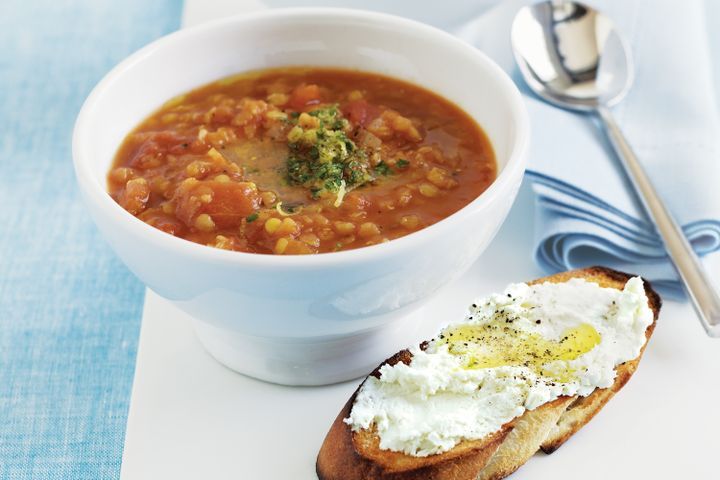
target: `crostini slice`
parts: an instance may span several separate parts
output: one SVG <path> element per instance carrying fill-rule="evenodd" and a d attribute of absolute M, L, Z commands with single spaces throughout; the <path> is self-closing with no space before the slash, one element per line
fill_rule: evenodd
<path fill-rule="evenodd" d="M 615 380 L 609 388 L 598 388 L 586 396 L 562 396 L 531 410 L 525 410 L 523 414 L 504 424 L 496 431 L 479 440 L 463 440 L 448 451 L 426 456 L 417 456 L 380 448 L 380 438 L 372 428 L 355 431 L 345 421 L 350 415 L 359 387 L 344 406 L 331 427 L 319 452 L 316 468 L 320 480 L 419 480 L 423 479 L 450 480 L 496 480 L 504 478 L 514 472 L 539 450 L 549 454 L 558 448 L 583 426 L 625 385 L 636 370 L 647 342 L 642 347 L 638 356 L 617 366 Z M 563 283 L 577 277 L 595 283 L 602 287 L 621 290 L 633 276 L 603 267 L 591 267 L 583 269 L 560 273 L 527 283 L 531 285 L 547 282 Z M 646 341 L 652 335 L 661 307 L 661 299 L 645 280 L 644 289 L 654 319 L 645 331 Z M 382 365 L 410 364 L 413 354 L 408 350 L 403 350 L 387 360 L 370 374 L 379 378 Z M 424 349 L 426 343 L 419 348 Z"/>

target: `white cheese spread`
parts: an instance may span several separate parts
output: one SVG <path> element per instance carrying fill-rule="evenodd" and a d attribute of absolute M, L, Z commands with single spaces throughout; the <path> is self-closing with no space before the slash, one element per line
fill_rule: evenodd
<path fill-rule="evenodd" d="M 581 279 L 573 279 L 564 283 L 512 284 L 501 294 L 495 294 L 474 303 L 463 321 L 450 324 L 422 350 L 418 347 L 411 348 L 412 358 L 410 364 L 384 365 L 378 378 L 371 376 L 365 381 L 355 399 L 349 418 L 344 420 L 355 430 L 375 428 L 380 440 L 380 448 L 422 457 L 447 451 L 463 440 L 481 439 L 523 413 L 565 395 L 587 396 L 597 388 L 612 386 L 617 365 L 637 357 L 646 340 L 645 330 L 653 321 L 641 278 L 635 277 L 628 281 L 623 290 L 604 288 Z"/>

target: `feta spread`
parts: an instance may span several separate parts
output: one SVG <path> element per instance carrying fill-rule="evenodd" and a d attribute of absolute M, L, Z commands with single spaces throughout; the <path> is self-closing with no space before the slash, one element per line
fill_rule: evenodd
<path fill-rule="evenodd" d="M 618 364 L 638 357 L 646 340 L 645 330 L 653 321 L 641 277 L 629 279 L 623 290 L 602 287 L 582 279 L 572 279 L 564 283 L 512 284 L 501 294 L 495 294 L 474 303 L 463 321 L 450 324 L 423 349 L 413 347 L 411 364 L 383 365 L 378 377 L 369 376 L 357 394 L 349 417 L 344 420 L 355 431 L 374 427 L 380 439 L 380 448 L 422 457 L 448 451 L 463 440 L 480 439 L 500 429 L 502 425 L 521 415 L 561 396 L 587 396 L 597 388 L 606 388 L 613 384 Z"/>

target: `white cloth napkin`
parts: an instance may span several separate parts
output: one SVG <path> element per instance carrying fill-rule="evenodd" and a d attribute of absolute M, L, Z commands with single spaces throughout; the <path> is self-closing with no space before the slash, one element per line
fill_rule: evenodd
<path fill-rule="evenodd" d="M 445 0 L 441 2 L 420 2 L 413 0 L 228 0 L 223 11 L 247 12 L 270 7 L 299 6 L 333 6 L 371 9 L 405 16 L 443 28 L 483 50 L 511 75 L 525 94 L 532 125 L 532 138 L 527 176 L 536 197 L 535 245 L 534 258 L 548 272 L 599 264 L 644 275 L 664 294 L 682 295 L 677 276 L 664 253 L 660 239 L 644 214 L 603 135 L 590 116 L 568 112 L 542 102 L 529 91 L 516 70 L 509 41 L 510 24 L 518 9 L 532 0 Z M 655 185 L 698 253 L 706 254 L 720 249 L 720 123 L 713 74 L 720 74 L 720 34 L 712 26 L 720 21 L 720 2 L 709 0 L 584 0 L 610 16 L 629 41 L 635 61 L 635 84 L 625 100 L 612 110 Z M 202 21 L 203 11 L 193 17 Z"/>
<path fill-rule="evenodd" d="M 713 43 L 709 41 L 706 19 L 706 4 L 700 0 L 692 0 L 680 3 L 670 0 L 617 0 L 592 3 L 611 17 L 629 40 L 636 66 L 635 82 L 628 96 L 613 112 L 653 182 L 698 253 L 704 254 L 720 249 L 720 128 L 711 61 Z M 590 116 L 568 112 L 545 104 L 529 93 L 513 64 L 508 35 L 513 16 L 525 1 L 508 1 L 463 26 L 454 28 L 454 33 L 486 52 L 508 71 L 527 95 L 527 105 L 531 115 L 532 139 L 527 177 L 536 195 L 535 259 L 541 267 L 550 272 L 598 264 L 642 274 L 663 291 L 674 296 L 682 295 L 677 276 L 667 258 L 659 238 L 645 216 L 604 137 Z"/>

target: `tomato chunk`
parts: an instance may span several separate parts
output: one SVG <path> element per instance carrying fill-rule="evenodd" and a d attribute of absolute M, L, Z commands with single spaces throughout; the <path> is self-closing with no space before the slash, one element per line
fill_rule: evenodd
<path fill-rule="evenodd" d="M 371 105 L 364 99 L 360 99 L 349 102 L 342 107 L 342 111 L 345 117 L 355 125 L 364 127 L 372 120 L 380 115 L 381 111 L 377 106 Z"/>
<path fill-rule="evenodd" d="M 150 188 L 146 179 L 142 178 L 137 178 L 128 181 L 118 197 L 118 202 L 122 207 L 133 215 L 137 215 L 144 211 L 150 197 Z"/>
<path fill-rule="evenodd" d="M 364 100 L 355 100 L 357 101 L 352 101 L 345 105 L 342 109 L 343 113 L 353 124 L 357 125 L 364 126 L 368 116 L 368 103 Z"/>
<path fill-rule="evenodd" d="M 140 218 L 147 223 L 152 226 L 169 234 L 176 236 L 180 236 L 184 234 L 186 229 L 184 225 L 176 218 L 170 215 L 161 212 L 153 211 L 141 216 Z"/>
<path fill-rule="evenodd" d="M 309 105 L 319 104 L 321 101 L 321 95 L 319 86 L 314 84 L 304 84 L 295 88 L 292 92 L 290 99 L 290 106 L 296 109 L 302 109 Z"/>
<path fill-rule="evenodd" d="M 187 181 L 180 185 L 175 193 L 176 207 L 176 216 L 190 227 L 197 227 L 198 217 L 203 214 L 209 215 L 212 223 L 219 229 L 239 227 L 243 219 L 257 210 L 260 205 L 261 200 L 255 185 L 249 182 L 222 182 L 211 180 L 209 181 Z M 207 223 L 207 219 L 203 216 L 203 220 Z"/>

